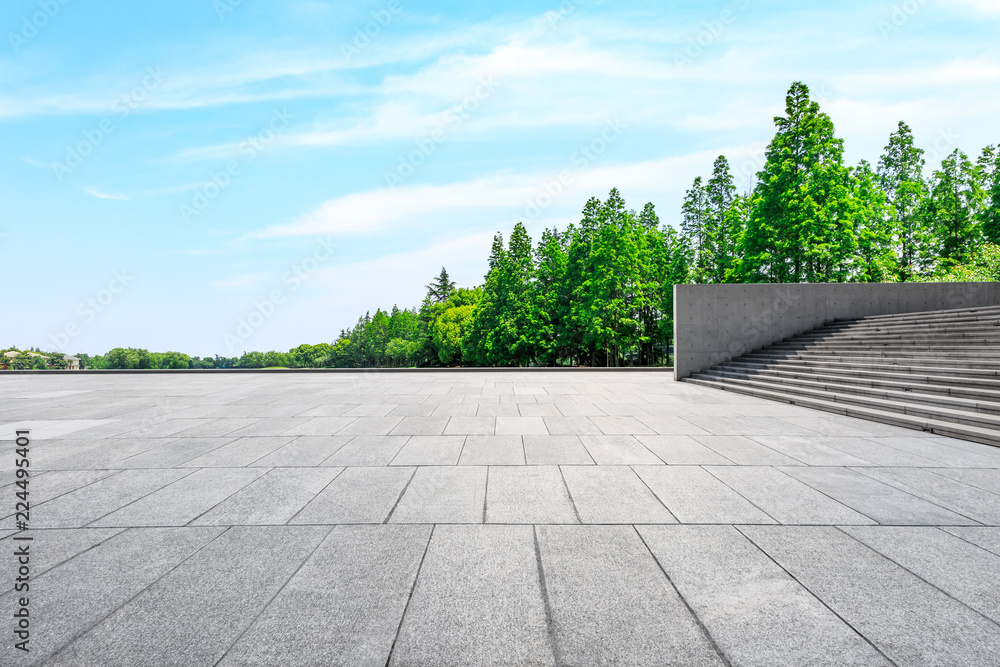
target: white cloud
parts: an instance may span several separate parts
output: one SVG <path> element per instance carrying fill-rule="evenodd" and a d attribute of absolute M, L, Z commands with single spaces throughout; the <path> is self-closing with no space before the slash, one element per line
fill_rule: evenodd
<path fill-rule="evenodd" d="M 110 192 L 103 192 L 91 187 L 84 187 L 83 190 L 85 193 L 97 198 L 109 200 L 122 201 L 129 201 L 129 196 L 120 193 Z"/>
<path fill-rule="evenodd" d="M 941 4 L 947 7 L 951 5 L 956 4 L 969 8 L 979 13 L 991 16 L 1000 16 L 1000 0 L 946 0 Z"/>

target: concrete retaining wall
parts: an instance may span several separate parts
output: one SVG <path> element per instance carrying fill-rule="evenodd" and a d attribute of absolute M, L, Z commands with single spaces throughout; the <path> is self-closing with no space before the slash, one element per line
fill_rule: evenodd
<path fill-rule="evenodd" d="M 680 379 L 753 350 L 818 327 L 834 319 L 852 319 L 866 316 L 1000 305 L 1000 283 L 889 283 L 885 284 L 764 284 L 742 285 L 675 285 L 674 292 L 675 343 L 675 378 Z"/>

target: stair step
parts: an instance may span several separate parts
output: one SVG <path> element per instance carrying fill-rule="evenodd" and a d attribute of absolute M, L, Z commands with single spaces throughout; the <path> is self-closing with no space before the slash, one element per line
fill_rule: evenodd
<path fill-rule="evenodd" d="M 736 360 L 725 363 L 728 366 L 804 373 L 825 372 L 839 374 L 847 374 L 863 378 L 875 378 L 906 379 L 906 381 L 933 384 L 951 383 L 963 387 L 978 387 L 993 389 L 1000 387 L 997 377 L 975 377 L 953 374 L 966 369 L 929 369 L 936 372 L 923 373 L 909 372 L 900 366 L 882 366 L 868 365 L 857 367 L 844 364 L 826 364 L 816 363 L 812 364 L 794 363 L 764 364 Z"/>
<path fill-rule="evenodd" d="M 962 398 L 946 395 L 938 395 L 902 389 L 881 389 L 849 385 L 838 383 L 829 383 L 808 379 L 778 378 L 769 378 L 747 373 L 736 373 L 711 369 L 700 374 L 728 379 L 749 381 L 765 385 L 769 383 L 777 383 L 783 387 L 794 387 L 833 394 L 841 394 L 862 397 L 867 397 L 901 403 L 911 403 L 996 416 L 1000 418 L 1000 402 Z"/>
<path fill-rule="evenodd" d="M 861 406 L 849 405 L 833 401 L 792 395 L 729 383 L 692 377 L 682 380 L 695 384 L 803 406 L 857 418 L 963 439 L 1000 447 L 1000 431 L 963 424 L 959 424 Z"/>

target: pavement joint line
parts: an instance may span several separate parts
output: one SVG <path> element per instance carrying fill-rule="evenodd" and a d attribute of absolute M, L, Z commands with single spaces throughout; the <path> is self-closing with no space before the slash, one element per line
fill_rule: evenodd
<path fill-rule="evenodd" d="M 83 550 L 50 566 L 50 567 L 36 574 L 31 575 L 32 580 L 36 580 L 55 570 L 57 568 L 94 549 L 129 529 L 130 528 L 107 528 L 106 530 L 110 530 L 115 531 L 111 535 Z M 4 595 L 14 590 L 12 587 L 5 590 L 0 591 L 0 595 Z M 57 530 L 79 530 L 74 527 L 69 529 L 54 529 Z M 37 529 L 31 529 L 33 532 Z"/>
<path fill-rule="evenodd" d="M 401 630 L 418 584 L 423 565 L 425 561 L 437 524 L 433 524 L 427 538 L 422 555 L 412 581 L 406 603 L 400 616 L 390 649 L 385 662 L 385 667 L 389 667 L 392 661 Z"/>
<path fill-rule="evenodd" d="M 206 509 L 182 525 L 191 525 L 200 518 L 230 498 L 248 487 L 268 474 L 271 470 L 268 470 L 260 475 L 259 475 L 242 486 L 226 496 L 210 507 Z M 255 468 L 258 470 L 262 470 L 265 468 Z M 205 468 L 201 468 L 198 471 L 207 469 Z"/>
<path fill-rule="evenodd" d="M 488 500 L 489 479 L 490 473 L 492 466 L 486 466 L 486 478 L 484 488 L 484 495 L 482 515 L 482 522 L 480 523 L 486 524 Z"/>
<path fill-rule="evenodd" d="M 839 504 L 871 520 L 876 525 L 884 525 L 876 519 L 860 509 L 857 508 L 830 495 L 822 490 L 815 487 L 789 474 L 779 466 L 771 466 L 780 473 L 797 482 Z"/>
<path fill-rule="evenodd" d="M 709 470 L 707 466 L 702 465 L 701 467 L 704 471 L 742 498 L 749 504 L 757 509 L 763 514 L 774 520 L 775 525 L 782 525 L 782 522 L 761 507 L 745 496 L 739 491 L 728 484 Z M 770 468 L 773 466 L 760 466 Z"/>
<path fill-rule="evenodd" d="M 765 435 L 756 434 L 752 435 L 746 435 L 746 437 L 758 445 L 766 448 L 776 453 L 800 462 L 801 466 L 810 467 L 819 467 L 801 460 L 790 454 L 787 454 L 771 447 L 764 443 L 759 441 L 757 438 L 762 437 L 769 437 Z M 817 437 L 824 437 L 817 434 Z"/>
<path fill-rule="evenodd" d="M 957 509 L 946 506 L 935 500 L 922 496 L 917 493 L 884 481 L 865 473 L 865 468 L 856 469 L 855 467 L 848 467 L 844 469 L 850 470 L 893 489 L 914 497 L 921 501 L 926 502 L 946 511 L 953 513 L 975 522 L 979 527 L 987 525 Z"/>
<path fill-rule="evenodd" d="M 388 524 L 393 514 L 401 501 L 413 479 L 414 479 L 419 466 L 413 466 L 411 474 L 403 488 L 400 492 L 388 514 L 381 523 L 384 524 Z M 410 525 L 409 523 L 404 525 Z"/>
<path fill-rule="evenodd" d="M 984 551 L 990 554 L 1000 557 L 1000 552 L 995 551 L 969 540 L 961 535 L 945 530 L 946 526 L 934 526 L 950 535 Z M 979 528 L 977 527 L 961 526 L 960 528 Z"/>
<path fill-rule="evenodd" d="M 343 467 L 340 471 L 336 473 L 330 481 L 308 501 L 300 508 L 282 525 L 293 525 L 292 521 L 314 501 L 338 478 L 347 470 L 347 467 Z M 316 524 L 304 524 L 307 525 L 318 525 Z M 301 524 L 293 524 L 296 525 L 303 525 Z"/>
<path fill-rule="evenodd" d="M 222 653 L 222 655 L 213 663 L 213 667 L 219 664 L 246 633 L 250 630 L 288 584 L 292 580 L 326 540 L 334 530 L 336 526 L 331 526 L 308 554 L 302 560 L 290 575 L 286 579 L 270 599 L 262 605 L 258 611 L 238 635 Z"/>
<path fill-rule="evenodd" d="M 939 469 L 927 468 L 922 468 L 946 480 L 964 485 L 993 495 L 1000 496 L 1000 493 L 993 490 L 984 488 L 976 484 L 960 479 L 956 479 L 940 473 Z M 975 470 L 975 468 L 948 468 L 951 470 Z"/>
<path fill-rule="evenodd" d="M 636 525 L 632 524 L 631 527 L 638 537 L 670 586 L 684 605 L 690 615 L 712 648 L 726 667 L 732 667 L 732 664 L 728 657 L 718 644 L 705 624 L 676 585 L 662 564 L 651 549 Z"/>
<path fill-rule="evenodd" d="M 564 664 L 561 658 L 559 647 L 556 637 L 552 608 L 546 581 L 539 543 L 537 525 L 533 525 L 532 529 L 539 586 L 544 608 L 546 627 L 546 634 L 555 665 L 560 665 Z"/>
<path fill-rule="evenodd" d="M 341 436 L 344 437 L 348 437 L 349 439 L 328 456 L 323 459 L 322 461 L 317 464 L 317 467 L 325 466 L 327 461 L 335 455 L 342 449 L 353 442 L 357 438 L 361 436 L 353 435 L 355 436 Z M 328 437 L 334 437 L 332 434 Z"/>
<path fill-rule="evenodd" d="M 644 479 L 634 469 L 634 465 L 626 466 L 633 475 L 640 480 L 643 485 L 664 508 L 677 524 L 683 523 L 674 513 L 659 496 L 655 493 Z"/>
<path fill-rule="evenodd" d="M 583 525 L 579 512 L 571 491 L 565 479 L 564 473 L 562 464 L 556 467 L 558 467 L 563 485 L 570 500 L 578 525 Z"/>
<path fill-rule="evenodd" d="M 208 540 L 185 558 L 181 559 L 178 563 L 150 582 L 140 590 L 106 614 L 76 633 L 48 657 L 47 661 L 54 659 L 72 645 L 87 635 L 112 616 L 139 597 L 164 578 L 173 572 L 229 531 L 232 527 L 224 527 L 215 536 Z M 137 527 L 125 529 L 124 533 Z M 209 529 L 214 527 L 203 527 Z"/>
<path fill-rule="evenodd" d="M 414 436 L 412 435 L 408 435 L 406 440 L 403 444 L 386 465 L 385 467 L 393 467 L 396 459 L 400 454 L 406 447 L 410 442 Z"/>
<path fill-rule="evenodd" d="M 895 565 L 932 588 L 939 591 L 944 595 L 979 616 L 983 618 L 991 624 L 1000 628 L 1000 622 L 988 616 L 959 599 L 946 590 L 934 584 L 909 568 L 903 565 L 874 547 L 864 542 L 843 529 L 841 526 L 832 526 L 832 527 L 867 549 Z M 940 529 L 932 526 L 930 528 Z"/>
<path fill-rule="evenodd" d="M 147 497 L 182 480 L 195 473 L 197 469 L 192 469 L 191 471 L 183 475 L 177 479 L 162 486 L 152 490 L 145 494 L 119 507 L 112 509 L 100 516 L 89 522 L 82 527 L 98 529 L 103 527 L 91 525 L 121 509 L 146 498 Z M 164 470 L 171 470 L 177 468 L 165 468 Z M 130 528 L 133 526 L 127 526 L 126 528 Z"/>
<path fill-rule="evenodd" d="M 737 526 L 732 526 L 748 541 L 802 588 L 833 614 L 863 640 L 882 656 L 883 656 L 890 665 L 898 666 L 898 663 L 890 658 L 888 654 L 884 651 L 839 613 L 835 610 L 824 600 L 795 576 L 769 553 L 759 545 L 748 535 Z"/>

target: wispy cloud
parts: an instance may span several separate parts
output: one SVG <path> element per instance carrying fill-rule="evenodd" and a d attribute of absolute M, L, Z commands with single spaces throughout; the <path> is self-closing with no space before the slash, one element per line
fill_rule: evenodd
<path fill-rule="evenodd" d="M 97 198 L 109 200 L 124 201 L 129 201 L 130 199 L 127 195 L 119 193 L 100 191 L 91 187 L 86 187 L 82 190 L 87 194 Z"/>
<path fill-rule="evenodd" d="M 210 286 L 215 289 L 224 291 L 242 289 L 248 289 L 256 287 L 265 281 L 271 278 L 271 273 L 263 272 L 265 273 L 251 273 L 238 275 L 225 279 L 216 280 L 211 282 Z"/>

